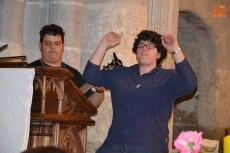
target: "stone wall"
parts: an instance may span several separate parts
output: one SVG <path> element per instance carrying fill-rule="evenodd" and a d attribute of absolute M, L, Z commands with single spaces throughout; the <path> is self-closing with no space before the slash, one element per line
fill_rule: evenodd
<path fill-rule="evenodd" d="M 125 0 L 127 1 L 119 0 L 96 1 L 88 0 L 84 0 L 83 20 L 82 53 L 82 59 L 81 68 L 83 69 L 87 61 L 91 55 L 94 51 L 101 39 L 107 32 L 112 31 L 118 32 L 122 37 L 120 45 L 112 49 L 107 52 L 102 65 L 105 65 L 110 62 L 112 57 L 112 53 L 115 52 L 118 58 L 122 61 L 124 66 L 128 66 L 132 64 L 136 63 L 136 58 L 132 52 L 132 48 L 133 42 L 138 32 L 142 30 L 147 28 L 147 21 L 148 15 L 147 13 L 148 9 L 148 0 Z M 96 126 L 88 128 L 87 149 L 87 153 L 94 153 L 97 148 L 103 143 L 107 135 L 108 130 L 110 126 L 112 117 L 112 109 L 110 96 L 110 92 L 108 90 L 106 93 L 104 102 L 98 110 L 98 115 L 94 118 L 96 122 Z"/>
<path fill-rule="evenodd" d="M 76 69 L 80 69 L 81 57 L 81 44 L 82 38 L 81 40 L 82 32 L 82 13 L 83 5 L 81 0 L 65 0 L 67 1 L 59 0 L 25 0 L 24 4 L 25 10 L 24 18 L 23 35 L 23 54 L 27 56 L 29 63 L 39 58 L 40 58 L 40 52 L 38 47 L 39 41 L 39 32 L 44 25 L 53 23 L 60 25 L 64 29 L 65 33 L 65 50 L 63 58 L 64 61 Z"/>
<path fill-rule="evenodd" d="M 8 50 L 3 50 L 5 51 L 0 52 L 0 56 L 2 57 L 7 56 L 18 56 L 22 54 L 22 46 L 23 28 L 24 8 L 24 2 L 20 1 L 8 0 L 1 0 L 0 3 L 0 46 L 2 46 L 6 44 L 8 44 Z"/>
<path fill-rule="evenodd" d="M 230 52 L 228 52 L 230 36 L 230 15 L 227 14 L 230 10 L 230 4 L 229 0 L 204 0 L 200 1 L 194 0 L 180 0 L 175 3 L 171 4 L 170 0 L 161 0 L 157 1 L 151 0 L 47 0 L 0 0 L 0 46 L 7 44 L 9 45 L 8 49 L 0 52 L 0 57 L 26 55 L 29 63 L 40 57 L 40 52 L 38 47 L 39 39 L 39 31 L 41 27 L 47 24 L 54 23 L 61 25 L 66 31 L 65 44 L 64 61 L 82 72 L 86 63 L 104 34 L 112 30 L 121 34 L 122 38 L 121 44 L 107 53 L 102 65 L 105 65 L 111 61 L 113 51 L 123 61 L 123 65 L 128 66 L 136 63 L 135 57 L 131 52 L 132 44 L 136 35 L 140 30 L 148 28 L 162 33 L 171 32 L 177 34 L 176 24 L 178 19 L 178 38 L 181 46 L 197 75 L 199 83 L 197 91 L 193 94 L 191 99 L 182 103 L 179 102 L 175 105 L 173 139 L 183 130 L 202 130 L 206 138 L 222 140 L 225 128 L 230 127 L 229 119 L 230 115 L 229 111 L 230 107 L 229 102 L 230 96 L 229 92 L 230 84 L 229 78 L 230 74 L 230 60 L 228 60 Z M 110 94 L 107 90 L 105 99 L 102 105 L 98 110 L 98 115 L 92 118 L 96 121 L 96 126 L 88 127 L 87 150 L 88 153 L 93 153 L 103 142 L 106 136 L 111 122 L 112 112 Z M 221 6 L 226 7 L 226 16 L 221 16 L 213 12 L 217 8 Z M 169 68 L 173 67 L 173 62 L 168 58 L 169 62 L 164 63 L 164 67 Z M 173 18 L 179 14 L 179 18 Z M 180 13 L 178 11 L 178 4 Z"/>
<path fill-rule="evenodd" d="M 230 66 L 229 53 L 228 49 L 230 46 L 227 42 L 230 38 L 230 16 L 226 13 L 230 10 L 229 6 L 230 2 L 226 0 L 219 1 L 209 0 L 195 1 L 197 0 L 184 0 L 180 2 L 180 8 L 178 28 L 178 37 L 181 45 L 186 55 L 197 75 L 199 82 L 197 92 L 193 95 L 194 97 L 189 101 L 177 104 L 174 111 L 174 140 L 180 131 L 192 129 L 195 130 L 203 131 L 203 137 L 210 139 L 215 139 L 220 140 L 220 152 L 222 149 L 222 141 L 225 134 L 225 128 L 230 127 L 229 117 L 230 119 L 229 107 L 230 109 L 229 100 L 229 89 L 230 83 L 228 78 L 230 75 Z"/>

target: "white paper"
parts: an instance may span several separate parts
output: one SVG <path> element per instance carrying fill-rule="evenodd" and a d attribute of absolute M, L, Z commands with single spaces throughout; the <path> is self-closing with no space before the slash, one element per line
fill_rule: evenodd
<path fill-rule="evenodd" d="M 212 148 L 216 147 L 215 151 L 213 153 L 218 153 L 219 147 L 219 141 L 218 140 L 214 140 L 206 139 L 204 137 L 202 144 L 201 145 L 205 147 L 209 147 Z M 204 152 L 203 149 L 202 151 Z M 211 153 L 213 152 L 209 152 Z"/>
<path fill-rule="evenodd" d="M 33 86 L 33 82 L 35 71 L 33 68 L 0 68 L 0 125 L 0 153 L 18 153 L 26 149 L 28 144 L 29 133 L 30 121 L 30 112 L 32 100 Z"/>

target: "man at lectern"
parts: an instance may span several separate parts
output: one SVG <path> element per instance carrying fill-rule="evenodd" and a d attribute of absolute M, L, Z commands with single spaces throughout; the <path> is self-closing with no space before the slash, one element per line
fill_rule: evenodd
<path fill-rule="evenodd" d="M 41 53 L 41 58 L 27 65 L 30 66 L 46 66 L 60 68 L 65 68 L 67 69 L 74 74 L 74 78 L 73 80 L 75 84 L 79 87 L 83 86 L 86 82 L 82 79 L 82 76 L 80 72 L 62 61 L 62 58 L 64 50 L 64 37 L 65 33 L 61 27 L 57 25 L 53 24 L 51 24 L 43 27 L 40 32 L 40 41 L 39 46 Z M 102 102 L 104 98 L 104 88 L 102 87 L 95 87 L 96 91 L 91 90 L 91 89 L 85 93 L 85 95 L 91 102 L 96 108 L 98 108 Z"/>

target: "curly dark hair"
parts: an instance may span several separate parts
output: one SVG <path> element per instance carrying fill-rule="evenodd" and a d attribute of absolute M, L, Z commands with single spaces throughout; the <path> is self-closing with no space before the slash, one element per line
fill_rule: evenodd
<path fill-rule="evenodd" d="M 51 25 L 47 25 L 42 28 L 40 32 L 40 42 L 41 44 L 43 40 L 45 35 L 47 34 L 55 36 L 57 35 L 61 35 L 62 41 L 64 44 L 64 37 L 65 33 L 61 27 L 57 25 L 53 24 L 49 24 Z"/>
<path fill-rule="evenodd" d="M 162 44 L 161 35 L 153 31 L 147 30 L 142 30 L 137 36 L 137 37 L 134 42 L 133 44 L 133 48 L 132 49 L 133 53 L 137 54 L 137 49 L 138 45 L 140 42 L 141 41 L 147 41 L 151 42 L 155 44 L 157 49 L 159 53 L 161 53 L 160 59 L 159 57 L 157 60 L 157 61 L 156 65 L 160 65 L 161 62 L 166 58 L 167 54 L 167 50 Z"/>

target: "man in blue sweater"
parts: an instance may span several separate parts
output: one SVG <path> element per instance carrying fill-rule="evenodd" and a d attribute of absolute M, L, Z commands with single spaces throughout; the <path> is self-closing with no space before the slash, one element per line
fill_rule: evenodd
<path fill-rule="evenodd" d="M 114 32 L 110 32 L 104 36 L 88 62 L 83 74 L 84 79 L 91 84 L 98 86 L 103 86 L 111 91 L 113 111 L 113 120 L 106 139 L 102 146 L 97 151 L 97 153 L 168 153 L 168 121 L 171 115 L 173 103 L 176 99 L 193 91 L 197 85 L 197 80 L 196 76 L 181 50 L 179 47 L 177 38 L 172 35 L 161 35 L 153 31 L 143 30 L 138 35 L 134 42 L 132 51 L 136 54 L 136 56 L 138 63 L 129 67 L 123 67 L 110 70 L 100 70 L 101 63 L 106 52 L 109 48 L 114 47 L 120 43 L 121 36 Z M 167 50 L 171 51 L 176 63 L 176 70 L 172 69 L 165 69 L 161 68 L 160 64 L 167 54 Z"/>

